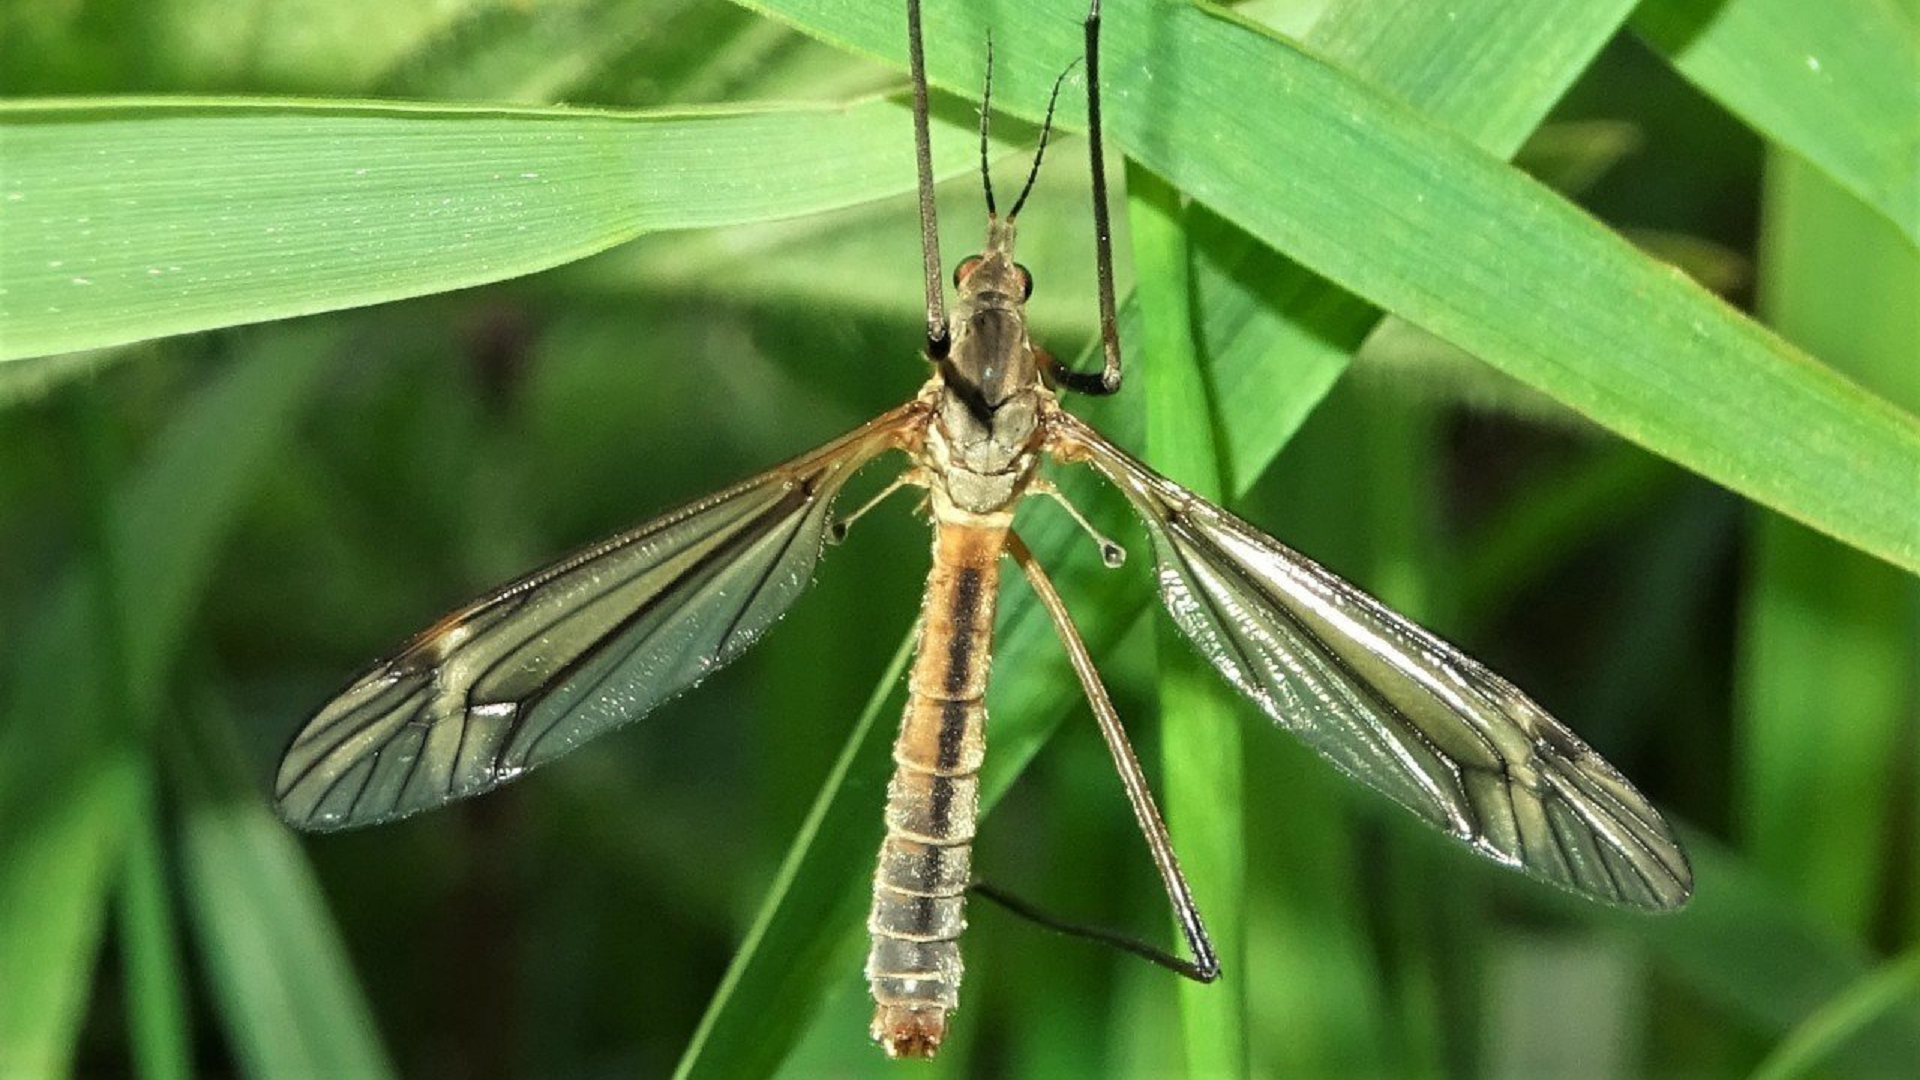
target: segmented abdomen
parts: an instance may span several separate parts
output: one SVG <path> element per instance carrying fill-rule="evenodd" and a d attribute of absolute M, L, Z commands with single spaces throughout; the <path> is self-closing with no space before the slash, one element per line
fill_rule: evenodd
<path fill-rule="evenodd" d="M 984 749 L 984 704 L 1000 557 L 1005 545 L 1005 528 L 938 524 L 907 703 L 894 753 L 896 768 L 888 788 L 887 834 L 881 848 L 869 924 L 873 942 L 866 970 L 877 1007 L 871 1033 L 892 1056 L 930 1057 L 945 1034 L 946 1013 L 955 1007 L 963 969 L 957 940 L 965 926 L 964 909 L 978 801 L 978 773 Z"/>

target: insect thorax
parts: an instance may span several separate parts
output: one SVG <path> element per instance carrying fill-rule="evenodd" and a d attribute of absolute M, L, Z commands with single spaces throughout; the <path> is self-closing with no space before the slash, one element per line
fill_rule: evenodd
<path fill-rule="evenodd" d="M 942 501 L 969 515 L 995 515 L 1010 511 L 1030 481 L 1036 465 L 1044 397 L 1051 395 L 1043 388 L 1034 388 L 1011 396 L 985 414 L 937 375 L 927 390 L 935 410 L 921 451 L 932 480 L 936 509 Z"/>

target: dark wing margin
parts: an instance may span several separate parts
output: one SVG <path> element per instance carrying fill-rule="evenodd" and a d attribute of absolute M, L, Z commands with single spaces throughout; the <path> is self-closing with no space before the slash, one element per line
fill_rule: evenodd
<path fill-rule="evenodd" d="M 810 581 L 830 522 L 833 501 L 847 480 L 876 455 L 916 439 L 922 411 L 910 403 L 802 457 L 565 558 L 455 611 L 365 672 L 317 713 L 296 736 L 281 761 L 275 787 L 277 809 L 290 824 L 310 830 L 333 830 L 388 821 L 490 789 L 648 711 L 735 658 L 785 612 Z"/>
<path fill-rule="evenodd" d="M 1309 559 L 1147 468 L 1076 419 L 1061 420 L 1062 458 L 1083 458 L 1122 490 L 1140 514 L 1153 540 L 1162 599 L 1177 624 L 1224 677 L 1273 719 L 1347 774 L 1386 795 L 1488 858 L 1594 899 L 1645 910 L 1677 909 L 1692 893 L 1692 870 L 1666 822 L 1615 768 L 1506 680 Z"/>

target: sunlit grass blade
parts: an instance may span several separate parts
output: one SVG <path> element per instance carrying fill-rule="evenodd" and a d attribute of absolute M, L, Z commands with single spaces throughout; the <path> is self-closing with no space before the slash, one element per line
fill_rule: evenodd
<path fill-rule="evenodd" d="M 1242 813 L 1245 779 L 1238 716 L 1224 703 L 1228 692 L 1172 624 L 1164 622 L 1157 637 L 1159 707 L 1167 821 L 1181 838 L 1182 864 L 1205 914 L 1225 973 L 1216 985 L 1182 984 L 1181 997 L 1185 1058 L 1195 1075 L 1243 1076 L 1247 1070 L 1245 931 L 1246 843 Z M 1146 406 L 1148 460 L 1205 498 L 1221 499 L 1220 467 L 1213 436 L 1213 411 L 1198 358 L 1192 314 L 1185 213 L 1178 190 L 1136 167 L 1129 172 L 1127 209 L 1132 226 L 1136 293 L 1144 334 L 1127 344 L 1137 363 L 1135 379 Z"/>
<path fill-rule="evenodd" d="M 0 359 L 98 347 L 170 334 L 369 304 L 496 281 L 577 259 L 647 232 L 781 218 L 845 206 L 912 188 L 912 161 L 898 152 L 905 110 L 884 98 L 838 107 L 687 110 L 640 113 L 252 99 L 84 100 L 0 103 L 0 134 L 8 158 L 0 189 Z M 955 124 L 938 124 L 949 169 L 962 169 L 972 133 Z"/>
<path fill-rule="evenodd" d="M 1819 4 L 1791 0 L 1649 0 L 1636 9 L 1631 26 L 1666 57 L 1680 73 L 1779 148 L 1798 157 L 1882 215 L 1911 244 L 1920 243 L 1920 43 L 1912 23 L 1886 0 L 1828 0 Z"/>
<path fill-rule="evenodd" d="M 1306 42 L 1341 67 L 1408 104 L 1426 117 L 1503 158 L 1513 155 L 1634 8 L 1634 0 L 1605 0 L 1573 6 L 1542 0 L 1501 3 L 1496 0 L 1469 0 L 1438 14 L 1417 0 L 1389 0 L 1383 3 L 1332 3 L 1311 27 Z M 1497 85 L 1502 90 L 1489 96 L 1486 88 Z"/>

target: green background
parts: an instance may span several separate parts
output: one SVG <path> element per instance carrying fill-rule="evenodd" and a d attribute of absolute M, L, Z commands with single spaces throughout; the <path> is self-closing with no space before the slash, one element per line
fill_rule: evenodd
<path fill-rule="evenodd" d="M 902 12 L 854 0 L 257 3 L 0 2 L 0 985 L 0 1076 L 841 1076 L 896 1071 L 866 1042 L 862 919 L 926 531 L 900 504 L 865 518 L 785 624 L 739 665 L 641 723 L 496 794 L 392 827 L 305 840 L 273 818 L 265 792 L 276 753 L 303 718 L 368 660 L 487 585 L 818 443 L 911 394 L 923 377 Z M 1130 381 L 1118 399 L 1070 404 L 1129 448 L 1413 614 L 1517 682 L 1621 767 L 1680 827 L 1699 877 L 1693 905 L 1662 919 L 1612 913 L 1487 867 L 1318 764 L 1211 679 L 1157 614 L 1143 540 L 1115 498 L 1064 475 L 1077 501 L 1136 556 L 1114 573 L 1050 506 L 1023 510 L 1022 529 L 1061 581 L 1154 778 L 1228 975 L 1206 989 L 976 904 L 955 1035 L 931 1073 L 996 1076 L 1883 1076 L 1920 1060 L 1920 587 L 1920 6 L 1905 0 L 1460 0 L 1261 0 L 1228 8 L 1112 0 L 1102 63 Z M 1055 912 L 1173 941 L 1155 878 L 1051 634 L 1017 581 L 1004 591 L 979 868 Z M 1048 83 L 1080 49 L 1076 4 L 938 2 L 926 12 L 947 264 L 982 234 L 972 115 L 992 29 L 1001 187 L 1022 175 Z M 1021 232 L 1037 340 L 1082 364 L 1096 328 L 1079 76 Z"/>

